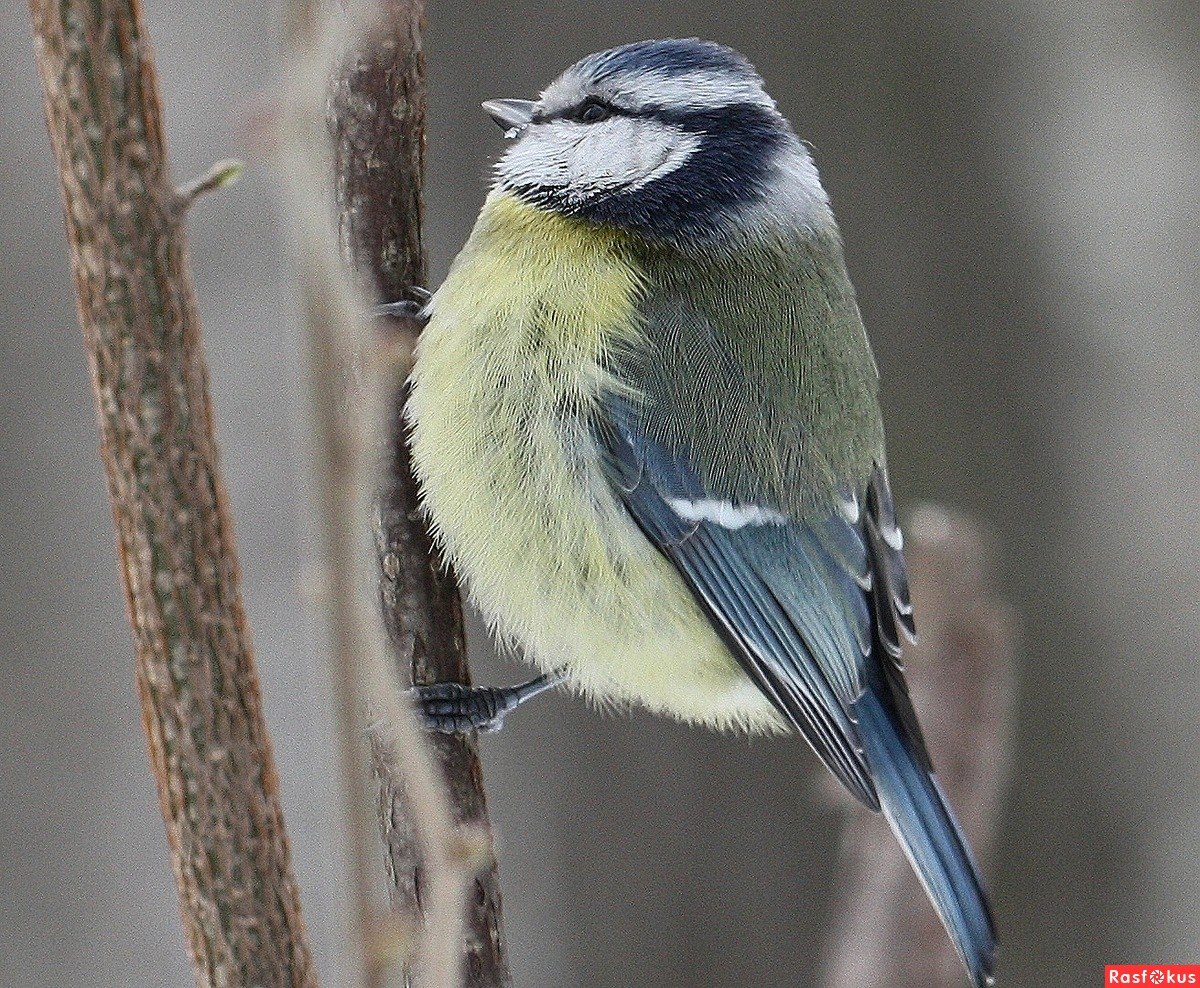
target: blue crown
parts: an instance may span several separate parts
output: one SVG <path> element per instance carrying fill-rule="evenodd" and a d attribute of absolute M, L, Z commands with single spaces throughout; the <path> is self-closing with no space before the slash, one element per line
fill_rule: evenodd
<path fill-rule="evenodd" d="M 750 61 L 731 48 L 713 42 L 692 38 L 678 39 L 647 40 L 624 45 L 590 55 L 576 64 L 576 70 L 597 80 L 619 72 L 645 71 L 671 77 L 693 72 L 706 71 L 726 72 L 732 75 L 758 77 Z"/>

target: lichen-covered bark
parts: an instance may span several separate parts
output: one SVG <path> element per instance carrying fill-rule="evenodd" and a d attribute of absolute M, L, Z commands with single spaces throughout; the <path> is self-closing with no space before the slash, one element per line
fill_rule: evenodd
<path fill-rule="evenodd" d="M 137 0 L 29 0 L 49 131 L 57 158 L 83 334 L 91 370 L 128 610 L 136 647 L 136 676 L 145 728 L 173 862 L 189 949 L 201 986 L 314 986 L 315 978 L 278 797 L 278 785 L 243 606 L 230 512 L 219 468 L 199 325 L 186 256 L 181 204 L 169 181 L 155 71 Z"/>
<path fill-rule="evenodd" d="M 422 0 L 384 0 L 382 22 L 387 28 L 369 34 L 334 82 L 330 122 L 335 144 L 339 229 L 345 258 L 367 289 L 385 302 L 402 298 L 409 287 L 426 285 L 426 265 L 421 238 L 425 103 L 424 57 L 421 38 L 424 15 Z M 470 682 L 459 594 L 453 577 L 438 566 L 426 526 L 420 516 L 403 420 L 403 394 L 398 394 L 393 411 L 385 479 L 378 502 L 376 537 L 381 567 L 381 599 L 394 659 L 414 683 Z M 503 943 L 499 887 L 495 864 L 476 877 L 466 919 L 464 984 L 470 988 L 496 988 L 510 983 Z M 382 772 L 380 819 L 387 845 L 392 904 L 403 911 L 421 907 L 421 876 L 402 796 L 392 775 Z M 457 821 L 487 827 L 487 808 L 475 739 L 437 735 L 434 740 Z M 411 332 L 413 328 L 396 324 L 396 332 Z"/>

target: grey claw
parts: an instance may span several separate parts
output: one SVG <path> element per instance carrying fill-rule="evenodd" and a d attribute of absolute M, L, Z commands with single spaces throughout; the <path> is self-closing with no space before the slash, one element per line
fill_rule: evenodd
<path fill-rule="evenodd" d="M 424 305 L 411 300 L 402 300 L 394 302 L 381 304 L 374 307 L 373 312 L 374 317 L 385 317 L 419 319 L 423 317 Z"/>
<path fill-rule="evenodd" d="M 406 318 L 423 320 L 427 319 L 426 309 L 432 297 L 432 293 L 420 286 L 411 286 L 404 291 L 404 297 L 395 301 L 381 304 L 374 307 L 373 311 L 374 317 L 383 317 Z"/>

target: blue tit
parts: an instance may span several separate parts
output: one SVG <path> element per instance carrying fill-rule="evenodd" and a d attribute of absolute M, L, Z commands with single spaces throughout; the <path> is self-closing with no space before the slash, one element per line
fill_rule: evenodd
<path fill-rule="evenodd" d="M 517 647 L 546 674 L 512 701 L 560 680 L 599 703 L 637 704 L 684 721 L 752 732 L 796 731 L 857 800 L 887 817 L 977 987 L 992 983 L 996 935 L 977 866 L 935 777 L 903 675 L 902 648 L 915 634 L 902 548 L 887 473 L 876 369 L 844 261 L 839 231 L 813 161 L 746 58 L 724 46 L 692 39 L 639 42 L 588 56 L 569 68 L 534 101 L 498 100 L 484 105 L 512 140 L 469 240 L 429 304 L 411 382 L 409 411 L 415 470 L 436 541 L 502 642 Z M 497 714 L 496 691 L 475 693 L 475 708 L 452 688 L 439 695 L 474 726 Z"/>

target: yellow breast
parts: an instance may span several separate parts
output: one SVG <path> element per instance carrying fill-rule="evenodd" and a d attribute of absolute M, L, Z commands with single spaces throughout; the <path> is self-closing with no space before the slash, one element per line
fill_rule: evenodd
<path fill-rule="evenodd" d="M 606 388 L 621 387 L 606 369 L 606 355 L 637 342 L 636 300 L 642 282 L 620 236 L 541 210 L 494 192 L 432 305 L 432 317 L 420 340 L 410 402 L 415 467 L 437 540 L 503 642 L 520 645 L 529 659 L 546 669 L 568 664 L 575 684 L 595 699 L 639 702 L 686 719 L 761 728 L 776 724 L 765 700 L 749 685 L 674 571 L 638 530 L 601 477 L 588 417 Z"/>

